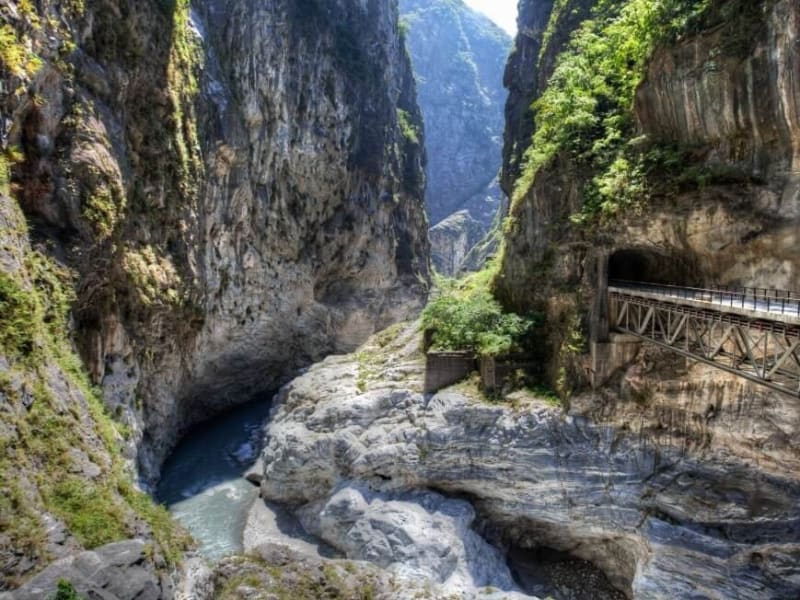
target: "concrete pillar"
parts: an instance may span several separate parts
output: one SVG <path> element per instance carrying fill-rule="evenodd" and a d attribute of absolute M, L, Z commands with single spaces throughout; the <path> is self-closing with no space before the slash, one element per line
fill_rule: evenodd
<path fill-rule="evenodd" d="M 494 357 L 488 356 L 482 356 L 480 359 L 480 368 L 482 381 L 485 393 L 493 393 L 497 390 L 496 367 L 496 361 Z"/>
<path fill-rule="evenodd" d="M 609 255 L 607 252 L 601 252 L 596 259 L 596 291 L 592 310 L 590 326 L 590 342 L 608 342 L 609 338 L 609 318 L 608 285 Z"/>

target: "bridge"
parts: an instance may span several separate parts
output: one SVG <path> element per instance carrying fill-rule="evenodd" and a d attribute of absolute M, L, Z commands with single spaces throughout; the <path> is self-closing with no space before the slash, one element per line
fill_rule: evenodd
<path fill-rule="evenodd" d="M 611 329 L 628 334 L 780 392 L 796 397 L 800 396 L 800 293 L 760 288 L 730 288 L 724 287 L 694 288 L 616 280 L 611 280 L 608 289 L 609 324 Z"/>

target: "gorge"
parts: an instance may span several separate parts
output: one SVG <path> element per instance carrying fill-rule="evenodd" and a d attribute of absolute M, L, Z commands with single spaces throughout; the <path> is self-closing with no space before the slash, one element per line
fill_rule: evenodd
<path fill-rule="evenodd" d="M 458 0 L 82 0 L 0 0 L 0 573 L 0 599 L 353 599 L 793 599 L 800 596 L 800 407 L 797 394 L 780 392 L 616 330 L 608 312 L 610 279 L 693 286 L 798 290 L 800 185 L 800 7 L 795 0 L 519 0 L 518 36 L 504 66 L 506 40 Z M 482 371 L 436 391 L 426 390 L 426 351 L 464 352 Z M 492 231 L 497 245 L 475 253 L 474 273 L 458 281 L 436 276 L 461 271 L 470 246 Z M 464 101 L 464 112 L 425 109 L 436 94 Z M 498 105 L 500 76 L 508 92 L 503 127 L 485 116 Z M 441 217 L 455 233 L 443 250 L 430 226 Z M 491 390 L 483 384 L 505 361 L 516 366 Z M 491 162 L 500 129 L 505 139 L 501 164 Z M 454 90 L 447 69 L 469 73 Z M 491 59 L 477 59 L 479 39 L 491 47 Z M 487 191 L 499 165 L 501 191 Z"/>
<path fill-rule="evenodd" d="M 486 17 L 462 2 L 404 0 L 400 3 L 401 21 L 406 29 L 406 38 L 417 82 L 419 102 L 425 123 L 425 144 L 428 156 L 426 202 L 431 228 L 430 232 L 432 264 L 440 274 L 452 276 L 465 269 L 474 269 L 481 265 L 468 259 L 470 252 L 486 235 L 499 215 L 503 198 L 497 179 L 502 159 L 503 108 L 506 96 L 500 75 L 511 47 L 510 37 Z"/>

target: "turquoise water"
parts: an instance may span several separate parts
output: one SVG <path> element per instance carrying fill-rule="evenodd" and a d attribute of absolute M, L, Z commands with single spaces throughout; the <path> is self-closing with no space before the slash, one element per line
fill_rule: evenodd
<path fill-rule="evenodd" d="M 269 394 L 215 418 L 191 431 L 180 443 L 164 465 L 156 494 L 158 501 L 166 505 L 175 518 L 186 527 L 200 544 L 200 553 L 213 560 L 242 550 L 242 535 L 248 510 L 258 491 L 257 487 L 243 478 L 243 474 L 257 459 L 263 445 L 263 427 L 268 417 L 272 394 Z"/>

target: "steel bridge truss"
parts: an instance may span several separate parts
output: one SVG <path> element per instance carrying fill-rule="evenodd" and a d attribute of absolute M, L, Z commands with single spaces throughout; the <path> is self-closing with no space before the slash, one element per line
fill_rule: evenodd
<path fill-rule="evenodd" d="M 639 297 L 615 291 L 609 293 L 611 326 L 617 330 L 669 349 L 687 357 L 713 366 L 794 397 L 800 396 L 800 327 L 772 320 L 752 319 L 713 310 L 703 310 L 674 303 Z"/>

